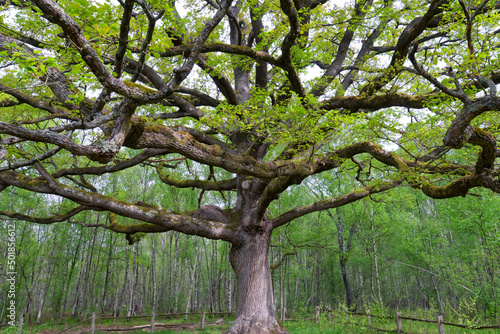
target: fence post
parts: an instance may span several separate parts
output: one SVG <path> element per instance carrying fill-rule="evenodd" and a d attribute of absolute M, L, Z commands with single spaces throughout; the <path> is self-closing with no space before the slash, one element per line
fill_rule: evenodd
<path fill-rule="evenodd" d="M 443 317 L 442 315 L 438 315 L 437 317 L 438 329 L 438 334 L 445 334 L 444 326 L 443 321 Z"/>
<path fill-rule="evenodd" d="M 206 312 L 207 311 L 203 310 L 202 315 L 200 327 L 200 329 L 204 329 L 204 325 Z"/>
<path fill-rule="evenodd" d="M 91 334 L 94 334 L 95 330 L 95 324 L 96 316 L 95 312 L 92 312 L 91 323 Z"/>
<path fill-rule="evenodd" d="M 371 325 L 371 319 L 370 310 L 367 310 L 367 321 L 368 325 L 372 326 Z"/>
<path fill-rule="evenodd" d="M 403 333 L 402 332 L 401 314 L 400 312 L 397 312 L 396 315 L 397 332 L 399 334 Z"/>
<path fill-rule="evenodd" d="M 151 319 L 151 324 L 150 333 L 152 334 L 154 332 L 155 316 L 155 312 L 153 309 Z"/>
<path fill-rule="evenodd" d="M 22 314 L 21 314 L 19 322 L 19 325 L 17 333 L 20 334 L 22 334 L 22 328 L 24 319 L 24 315 Z"/>

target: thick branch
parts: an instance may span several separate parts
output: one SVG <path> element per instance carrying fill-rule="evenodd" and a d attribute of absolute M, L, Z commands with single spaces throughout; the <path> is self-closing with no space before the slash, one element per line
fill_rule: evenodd
<path fill-rule="evenodd" d="M 446 94 L 458 99 L 465 103 L 469 103 L 470 101 L 469 97 L 465 93 L 462 89 L 460 85 L 457 85 L 457 90 L 452 90 L 448 88 L 440 82 L 430 74 L 420 67 L 415 57 L 415 54 L 418 48 L 418 44 L 415 43 L 409 53 L 409 58 L 414 67 L 418 74 L 419 74 L 431 83 L 437 88 Z"/>
<path fill-rule="evenodd" d="M 331 161 L 323 159 L 317 162 L 311 162 L 302 160 L 294 161 L 274 161 L 260 162 L 250 155 L 242 153 L 233 153 L 229 150 L 217 145 L 207 145 L 202 143 L 197 140 L 189 133 L 182 131 L 176 131 L 172 128 L 159 126 L 146 126 L 141 136 L 129 147 L 138 149 L 141 148 L 160 148 L 167 149 L 172 153 L 178 153 L 188 158 L 204 164 L 222 168 L 230 172 L 235 173 L 258 177 L 265 179 L 271 179 L 280 176 L 306 176 L 311 174 L 311 170 L 315 170 L 319 168 L 338 166 L 338 158 Z"/>
<path fill-rule="evenodd" d="M 375 41 L 379 36 L 382 31 L 382 26 L 386 24 L 386 19 L 377 26 L 363 43 L 352 67 L 358 68 L 361 64 L 365 62 L 367 56 L 370 52 L 373 45 Z M 342 82 L 342 89 L 345 91 L 350 87 L 354 80 L 357 70 L 353 69 L 347 74 Z"/>
<path fill-rule="evenodd" d="M 480 174 L 474 174 L 462 177 L 443 186 L 435 186 L 429 182 L 423 183 L 420 187 L 423 193 L 428 196 L 432 198 L 440 199 L 447 198 L 451 198 L 459 196 L 465 197 L 470 189 L 481 186 L 481 182 L 482 178 Z M 417 188 L 420 186 L 416 186 Z"/>
<path fill-rule="evenodd" d="M 55 106 L 49 103 L 39 100 L 35 98 L 30 95 L 23 93 L 16 89 L 4 85 L 0 83 L 0 92 L 2 92 L 10 95 L 17 99 L 19 102 L 24 103 L 38 109 L 44 110 L 52 114 L 64 115 L 65 113 L 67 119 L 77 120 L 78 118 L 70 116 L 69 110 Z"/>
<path fill-rule="evenodd" d="M 162 182 L 168 185 L 173 186 L 177 188 L 195 188 L 205 190 L 221 191 L 225 191 L 236 190 L 237 186 L 237 180 L 236 178 L 228 180 L 215 181 L 193 180 L 179 180 L 169 177 L 164 171 L 163 164 L 159 164 L 156 169 L 159 177 Z"/>
<path fill-rule="evenodd" d="M 280 5 L 283 12 L 288 18 L 290 24 L 290 28 L 281 45 L 282 57 L 281 55 L 282 61 L 290 64 L 292 60 L 291 59 L 291 47 L 295 44 L 296 40 L 300 34 L 300 25 L 297 11 L 294 6 L 293 2 L 290 0 L 280 0 Z"/>
<path fill-rule="evenodd" d="M 452 124 L 449 128 L 443 140 L 443 144 L 449 147 L 456 148 L 462 148 L 469 139 L 473 132 L 470 123 L 473 119 L 487 111 L 500 111 L 500 98 L 496 96 L 484 96 L 464 105 L 460 115 L 456 117 Z"/>
<path fill-rule="evenodd" d="M 393 107 L 402 107 L 418 109 L 422 109 L 426 107 L 426 102 L 432 97 L 438 96 L 434 93 L 425 95 L 410 95 L 403 93 L 393 93 L 395 94 L 376 95 L 363 97 L 355 96 L 337 96 L 325 101 L 321 105 L 321 109 L 329 110 L 340 109 L 340 108 L 352 111 L 356 111 L 361 109 L 366 110 L 376 110 Z"/>
<path fill-rule="evenodd" d="M 181 84 L 181 83 L 188 75 L 191 71 L 200 53 L 205 42 L 211 33 L 219 23 L 226 14 L 228 9 L 233 1 L 231 0 L 223 0 L 220 5 L 216 13 L 205 25 L 203 29 L 200 33 L 196 39 L 190 55 L 187 58 L 185 64 L 181 67 L 175 70 L 175 79 L 173 82 L 173 86 L 175 87 Z"/>
<path fill-rule="evenodd" d="M 323 75 L 318 83 L 311 91 L 311 95 L 318 96 L 324 94 L 325 90 L 339 73 L 343 68 L 343 64 L 346 58 L 352 41 L 357 28 L 360 24 L 361 21 L 368 11 L 367 7 L 371 6 L 371 1 L 356 1 L 353 17 L 350 20 L 343 37 L 338 47 L 337 53 L 333 61 Z M 364 46 L 367 51 L 368 47 Z"/>
<path fill-rule="evenodd" d="M 385 182 L 375 185 L 352 191 L 352 192 L 323 201 L 319 201 L 309 205 L 295 208 L 287 212 L 272 220 L 273 229 L 285 224 L 295 219 L 310 213 L 324 210 L 339 207 L 359 200 L 368 196 L 394 188 L 398 186 L 402 183 L 402 180 L 397 180 L 395 181 Z"/>
<path fill-rule="evenodd" d="M 306 94 L 301 82 L 294 64 L 293 65 L 291 50 L 300 34 L 300 24 L 297 11 L 291 0 L 280 0 L 281 9 L 287 16 L 290 24 L 290 28 L 282 43 L 281 48 L 282 54 L 279 59 L 282 64 L 281 69 L 282 67 L 285 71 L 289 82 L 294 92 L 296 92 L 300 98 L 304 98 Z"/>
<path fill-rule="evenodd" d="M 26 161 L 22 161 L 12 164 L 8 161 L 8 166 L 2 167 L 0 167 L 0 172 L 3 171 L 10 170 L 14 170 L 18 168 L 29 166 L 34 164 L 37 162 L 42 161 L 52 156 L 60 151 L 61 149 L 60 147 L 56 147 L 51 149 L 40 155 Z"/>
<path fill-rule="evenodd" d="M 0 122 L 0 132 L 24 139 L 39 142 L 43 142 L 53 144 L 65 149 L 76 155 L 85 156 L 92 160 L 102 162 L 108 162 L 111 158 L 115 156 L 119 149 L 120 148 L 113 143 L 105 142 L 94 146 L 90 145 L 82 145 L 75 142 L 66 136 L 51 131 L 43 130 L 32 130 L 16 125 L 3 122 Z"/>
<path fill-rule="evenodd" d="M 279 67 L 281 64 L 279 60 L 268 53 L 263 51 L 256 51 L 250 47 L 230 44 L 218 43 L 205 43 L 201 48 L 200 52 L 203 53 L 220 52 L 230 54 L 238 55 L 242 55 L 253 59 L 257 61 L 263 61 L 275 66 Z M 172 47 L 160 53 L 160 57 L 170 57 L 182 55 L 186 56 L 191 54 L 194 44 L 187 43 L 182 45 Z"/>
<path fill-rule="evenodd" d="M 115 78 L 109 73 L 104 65 L 100 60 L 98 55 L 92 47 L 90 42 L 85 38 L 81 29 L 75 21 L 68 15 L 54 2 L 50 0 L 33 0 L 32 2 L 42 11 L 47 19 L 61 27 L 65 33 L 67 37 L 73 44 L 94 75 L 101 83 L 105 87 L 110 90 L 125 96 L 135 97 L 139 98 L 141 94 L 125 85 L 119 80 Z"/>
<path fill-rule="evenodd" d="M 196 212 L 180 213 L 174 213 L 160 207 L 156 207 L 139 203 L 133 204 L 117 200 L 111 197 L 106 196 L 78 189 L 56 182 L 55 185 L 50 185 L 46 180 L 34 179 L 29 177 L 15 172 L 7 171 L 0 173 L 0 184 L 13 186 L 38 193 L 54 194 L 71 200 L 84 206 L 88 209 L 113 212 L 122 216 L 138 220 L 163 227 L 167 230 L 172 230 L 191 235 L 196 235 L 213 239 L 220 239 L 228 241 L 232 241 L 234 232 L 230 228 L 229 224 L 224 222 L 207 220 L 202 218 L 196 218 Z"/>
<path fill-rule="evenodd" d="M 137 68 L 131 79 L 132 82 L 135 82 L 141 73 L 145 63 L 148 48 L 152 40 L 155 27 L 156 23 L 164 14 L 164 10 L 161 10 L 158 16 L 153 16 L 149 9 L 147 4 L 142 0 L 136 0 L 137 3 L 139 3 L 145 12 L 148 19 L 148 27 L 147 31 L 146 36 L 143 41 L 141 47 L 140 55 Z"/>
<path fill-rule="evenodd" d="M 108 173 L 112 173 L 126 169 L 137 165 L 145 161 L 150 158 L 155 156 L 164 155 L 168 153 L 168 151 L 159 149 L 147 149 L 130 159 L 117 163 L 113 165 L 109 165 L 98 167 L 93 167 L 71 168 L 60 170 L 52 175 L 52 177 L 57 178 L 72 175 L 100 175 Z"/>
<path fill-rule="evenodd" d="M 434 16 L 438 14 L 442 11 L 442 6 L 448 2 L 448 0 L 433 0 L 424 16 L 415 18 L 402 32 L 399 38 L 390 63 L 380 76 L 376 78 L 365 86 L 360 92 L 365 96 L 371 96 L 382 88 L 400 73 L 405 59 L 406 59 L 411 43 L 424 31 L 431 22 Z"/>
<path fill-rule="evenodd" d="M 119 42 L 118 47 L 115 54 L 115 65 L 114 72 L 116 73 L 116 77 L 120 79 L 122 72 L 124 63 L 123 63 L 128 43 L 128 38 L 130 27 L 130 21 L 132 17 L 132 14 L 134 2 L 133 0 L 125 0 L 123 7 L 124 11 L 121 22 L 120 29 Z"/>

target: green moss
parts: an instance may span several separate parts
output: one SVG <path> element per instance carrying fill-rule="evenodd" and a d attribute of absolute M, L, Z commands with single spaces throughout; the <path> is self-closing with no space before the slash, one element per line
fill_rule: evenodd
<path fill-rule="evenodd" d="M 132 82 L 128 80 L 124 80 L 123 83 L 127 86 L 131 88 L 139 89 L 142 92 L 148 94 L 154 94 L 158 92 L 159 91 L 153 88 L 136 82 Z"/>

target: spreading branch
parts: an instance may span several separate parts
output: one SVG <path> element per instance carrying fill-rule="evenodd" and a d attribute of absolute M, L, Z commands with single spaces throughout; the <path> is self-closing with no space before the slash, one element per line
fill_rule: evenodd
<path fill-rule="evenodd" d="M 214 215 L 210 210 L 181 213 L 174 213 L 159 207 L 137 203 L 133 204 L 118 200 L 112 197 L 106 196 L 100 194 L 74 188 L 58 182 L 54 180 L 50 181 L 38 178 L 34 179 L 16 172 L 8 171 L 0 173 L 0 184 L 3 186 L 13 186 L 38 193 L 53 194 L 66 198 L 80 204 L 84 208 L 99 211 L 109 211 L 122 216 L 138 220 L 146 223 L 139 226 L 150 226 L 147 224 L 159 225 L 161 230 L 172 230 L 191 235 L 196 235 L 213 239 L 219 239 L 229 241 L 233 241 L 234 233 L 229 224 L 221 221 L 220 215 Z M 215 221 L 209 219 L 214 218 L 219 219 Z"/>

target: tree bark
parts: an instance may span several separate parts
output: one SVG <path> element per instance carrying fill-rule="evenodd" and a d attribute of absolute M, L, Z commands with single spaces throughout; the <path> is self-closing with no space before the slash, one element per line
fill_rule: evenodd
<path fill-rule="evenodd" d="M 227 282 L 228 289 L 227 294 L 228 292 L 228 312 L 232 313 L 233 300 L 232 299 L 233 292 L 232 289 L 233 289 L 232 284 L 233 281 L 232 274 L 229 270 L 227 277 L 228 283 Z"/>
<path fill-rule="evenodd" d="M 347 272 L 347 262 L 349 258 L 350 248 L 352 237 L 355 231 L 355 222 L 351 227 L 347 246 L 344 248 L 344 240 L 343 231 L 344 225 L 339 212 L 337 208 L 336 212 L 337 214 L 337 219 L 336 223 L 337 229 L 337 237 L 339 249 L 339 261 L 341 272 L 346 294 L 346 300 L 347 306 L 349 310 L 353 310 L 356 308 Z M 333 214 L 327 209 L 327 214 L 334 220 Z"/>
<path fill-rule="evenodd" d="M 264 230 L 260 229 L 255 229 L 249 233 L 246 231 L 239 231 L 239 243 L 233 244 L 230 253 L 230 262 L 236 274 L 237 282 L 237 301 L 236 316 L 232 326 L 224 334 L 246 334 L 289 333 L 278 319 L 275 312 L 269 256 L 269 246 L 272 230 L 269 228 Z"/>
<path fill-rule="evenodd" d="M 153 290 L 152 293 L 152 312 L 156 312 L 157 296 L 157 287 L 156 266 L 156 256 L 155 237 L 156 237 L 153 233 L 152 237 L 151 260 L 151 274 Z"/>
<path fill-rule="evenodd" d="M 101 297 L 100 305 L 101 309 L 101 313 L 103 314 L 105 313 L 106 299 L 106 293 L 108 290 L 108 286 L 110 279 L 110 266 L 112 258 L 114 247 L 114 243 L 113 234 L 111 234 L 110 237 L 110 243 L 108 251 L 108 257 L 106 263 L 106 269 L 103 288 L 102 290 Z"/>
<path fill-rule="evenodd" d="M 378 260 L 376 244 L 376 239 L 374 233 L 375 233 L 374 228 L 374 226 L 373 221 L 371 226 L 373 235 L 372 236 L 373 256 L 374 260 L 375 274 L 377 286 L 377 294 L 378 300 L 382 305 L 381 288 L 379 275 Z"/>
<path fill-rule="evenodd" d="M 36 321 L 39 325 L 40 323 L 43 309 L 45 298 L 46 293 L 48 289 L 49 283 L 51 280 L 51 270 L 54 254 L 55 245 L 56 241 L 57 233 L 54 232 L 54 236 L 52 245 L 51 250 L 49 255 L 47 271 L 45 282 L 42 289 L 40 293 L 40 296 L 39 307 Z"/>
<path fill-rule="evenodd" d="M 66 278 L 64 281 L 63 286 L 64 296 L 64 300 L 62 304 L 62 310 L 60 313 L 59 323 L 62 323 L 64 316 L 68 299 L 68 295 L 70 291 L 69 287 L 73 276 L 75 266 L 78 260 L 80 248 L 83 242 L 81 235 L 70 236 L 77 239 L 76 250 L 72 252 L 75 253 L 74 254 L 71 260 L 69 266 L 70 267 L 69 272 L 66 273 L 64 277 Z"/>
<path fill-rule="evenodd" d="M 191 300 L 193 289 L 197 289 L 197 287 L 193 285 L 194 280 L 195 278 L 198 260 L 198 257 L 197 244 L 195 244 L 194 254 L 194 264 L 193 269 L 191 275 L 189 286 L 189 290 L 186 307 L 185 321 L 189 320 L 188 319 L 188 313 L 190 309 L 191 305 Z"/>
<path fill-rule="evenodd" d="M 378 262 L 378 257 L 376 243 L 376 236 L 375 229 L 374 216 L 373 207 L 374 206 L 370 205 L 369 219 L 371 223 L 372 241 L 373 259 L 377 289 L 377 294 L 376 298 L 381 305 L 383 305 L 381 294 L 381 289 L 379 273 Z M 372 279 L 372 292 L 373 290 L 373 278 Z M 372 277 L 373 277 L 373 273 L 372 272 Z"/>
<path fill-rule="evenodd" d="M 129 301 L 129 305 L 128 309 L 127 316 L 135 315 L 136 314 L 135 309 L 136 311 L 136 290 L 138 275 L 137 276 L 138 267 L 137 263 L 138 253 L 138 243 L 135 244 L 135 249 L 133 262 L 133 266 L 130 284 L 129 288 L 130 294 Z"/>

